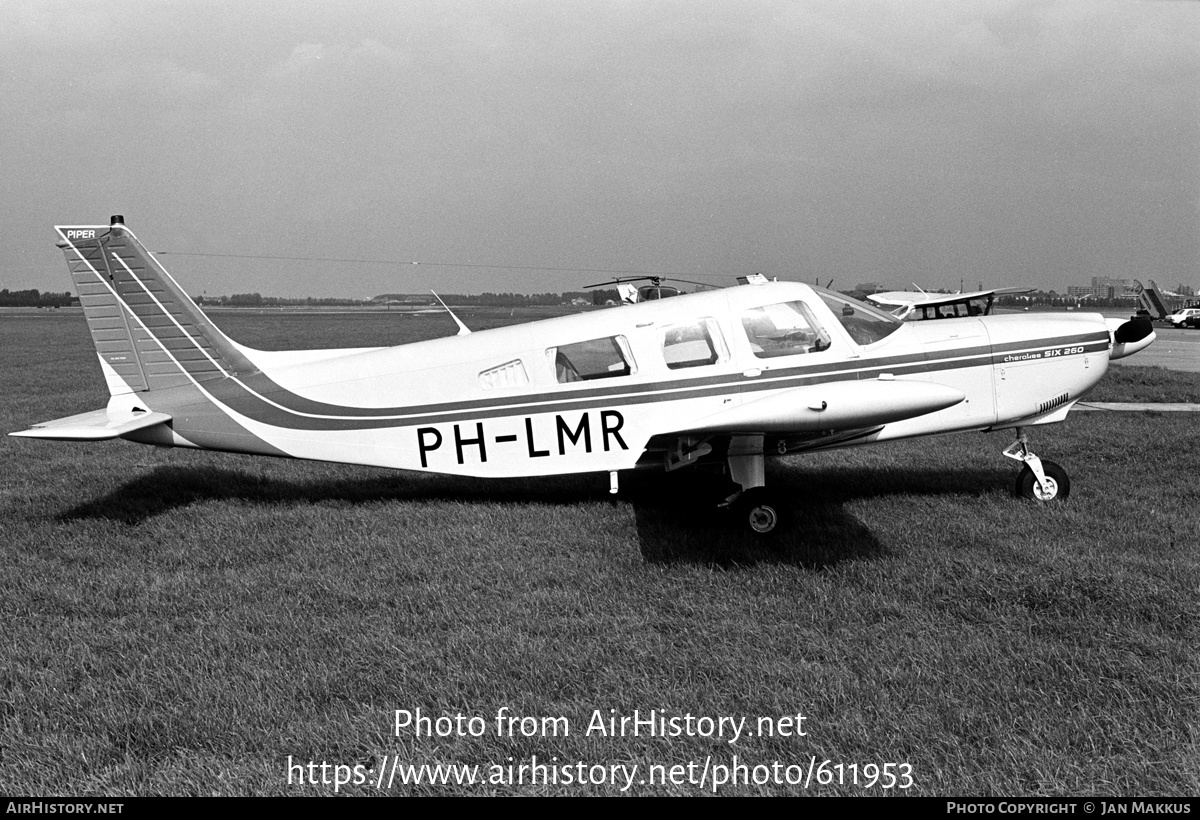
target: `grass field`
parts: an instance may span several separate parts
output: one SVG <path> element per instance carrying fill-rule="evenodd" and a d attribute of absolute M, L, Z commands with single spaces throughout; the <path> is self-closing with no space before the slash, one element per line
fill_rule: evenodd
<path fill-rule="evenodd" d="M 1159 367 L 1148 367 L 1126 364 L 1111 366 L 1105 377 L 1087 397 L 1087 401 L 1106 402 L 1114 401 L 1137 402 L 1200 403 L 1200 373 L 1169 371 Z"/>
<path fill-rule="evenodd" d="M 604 476 L 494 482 L 106 443 L 73 445 L 1 438 L 0 522 L 5 552 L 0 588 L 0 794 L 329 794 L 334 786 L 288 784 L 288 761 L 371 766 L 448 763 L 517 765 L 528 761 L 636 766 L 642 780 L 657 766 L 715 765 L 796 766 L 843 764 L 840 784 L 736 783 L 722 794 L 878 794 L 863 785 L 866 764 L 910 763 L 913 795 L 1194 795 L 1200 792 L 1200 539 L 1195 486 L 1200 439 L 1194 414 L 1074 413 L 1065 424 L 1031 430 L 1036 451 L 1066 466 L 1074 486 L 1065 504 L 1042 507 L 1011 497 L 1015 466 L 999 454 L 1012 434 L 972 434 L 770 461 L 767 480 L 790 493 L 800 528 L 771 550 L 738 535 L 696 498 L 705 490 L 688 474 L 630 476 L 613 502 Z M 3 431 L 103 406 L 106 393 L 81 315 L 42 313 L 0 317 Z M 242 343 L 266 347 L 393 344 L 455 329 L 446 317 L 237 315 L 216 320 Z M 593 711 L 748 718 L 741 739 L 585 735 Z M 372 783 L 340 787 L 347 794 L 614 794 L 625 784 L 400 785 L 379 789 Z M 489 730 L 481 737 L 395 735 L 395 710 L 483 717 Z M 515 715 L 568 718 L 569 736 L 496 737 L 494 716 L 505 706 Z M 1096 400 L 1144 400 L 1148 389 L 1179 393 L 1164 375 L 1127 366 Z M 803 737 L 758 737 L 757 718 L 805 715 Z M 633 783 L 630 794 L 694 794 L 714 791 L 707 783 Z M 523 317 L 482 313 L 465 319 L 476 328 Z"/>

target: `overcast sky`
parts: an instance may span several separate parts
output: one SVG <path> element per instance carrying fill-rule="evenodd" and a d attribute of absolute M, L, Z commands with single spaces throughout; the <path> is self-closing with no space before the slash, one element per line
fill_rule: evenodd
<path fill-rule="evenodd" d="M 3 0 L 0 4 L 0 192 L 12 242 L 0 264 L 0 287 L 65 291 L 70 284 L 51 226 L 104 223 L 115 212 L 155 251 L 421 261 L 425 267 L 164 256 L 162 261 L 190 292 L 364 297 L 386 292 L 563 291 L 605 278 L 594 273 L 442 267 L 431 263 L 673 272 L 720 282 L 750 271 L 847 288 L 864 281 L 931 287 L 1026 284 L 1061 290 L 1096 276 L 1155 278 L 1163 287 L 1200 283 L 1200 3 L 1189 0 L 824 0 L 784 2 L 459 2 L 324 2 Z"/>

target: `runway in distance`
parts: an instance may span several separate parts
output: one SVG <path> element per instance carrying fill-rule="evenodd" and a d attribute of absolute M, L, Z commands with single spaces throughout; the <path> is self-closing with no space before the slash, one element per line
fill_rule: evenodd
<path fill-rule="evenodd" d="M 1022 464 L 1016 491 L 1041 502 L 1066 497 L 1070 488 L 1065 470 L 1030 451 L 1025 428 L 1063 420 L 1074 404 L 1103 377 L 1110 360 L 1133 354 L 1155 340 L 1148 320 L 1122 322 L 1086 313 L 962 317 L 934 322 L 908 322 L 832 291 L 754 276 L 747 284 L 387 348 L 259 352 L 226 338 L 116 215 L 108 225 L 57 227 L 111 394 L 106 409 L 38 424 L 13 436 L 67 441 L 126 440 L 153 445 L 217 450 L 473 476 L 512 477 L 608 471 L 614 493 L 620 471 L 642 468 L 670 471 L 714 463 L 726 471 L 735 491 L 724 501 L 751 532 L 766 536 L 782 530 L 790 505 L 765 486 L 765 457 L 957 432 L 1015 428 L 1017 438 L 1004 453 Z"/>

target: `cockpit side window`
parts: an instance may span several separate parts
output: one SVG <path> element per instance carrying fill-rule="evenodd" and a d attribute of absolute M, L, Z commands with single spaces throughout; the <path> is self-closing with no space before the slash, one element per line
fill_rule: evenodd
<path fill-rule="evenodd" d="M 742 314 L 742 324 L 755 357 L 765 358 L 812 353 L 828 349 L 831 343 L 830 335 L 819 325 L 808 306 L 802 302 L 796 301 L 749 309 Z"/>
<path fill-rule="evenodd" d="M 861 302 L 821 289 L 817 292 L 853 340 L 860 345 L 868 345 L 882 340 L 902 326 L 902 322 L 892 315 Z"/>
<path fill-rule="evenodd" d="M 727 359 L 728 354 L 718 326 L 712 318 L 705 318 L 691 322 L 672 325 L 662 329 L 662 350 L 668 368 L 673 369 L 687 368 L 714 364 Z"/>
<path fill-rule="evenodd" d="M 547 349 L 547 354 L 554 367 L 557 382 L 564 384 L 568 383 L 630 375 L 634 371 L 633 362 L 627 342 L 623 336 L 614 336 L 580 342 Z"/>

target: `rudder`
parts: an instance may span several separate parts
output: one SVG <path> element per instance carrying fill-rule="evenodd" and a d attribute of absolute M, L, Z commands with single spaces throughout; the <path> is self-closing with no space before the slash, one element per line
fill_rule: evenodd
<path fill-rule="evenodd" d="M 112 395 L 158 390 L 227 377 L 252 366 L 234 344 L 209 320 L 124 224 L 121 216 L 114 216 L 109 226 L 56 226 L 70 270 Z"/>

